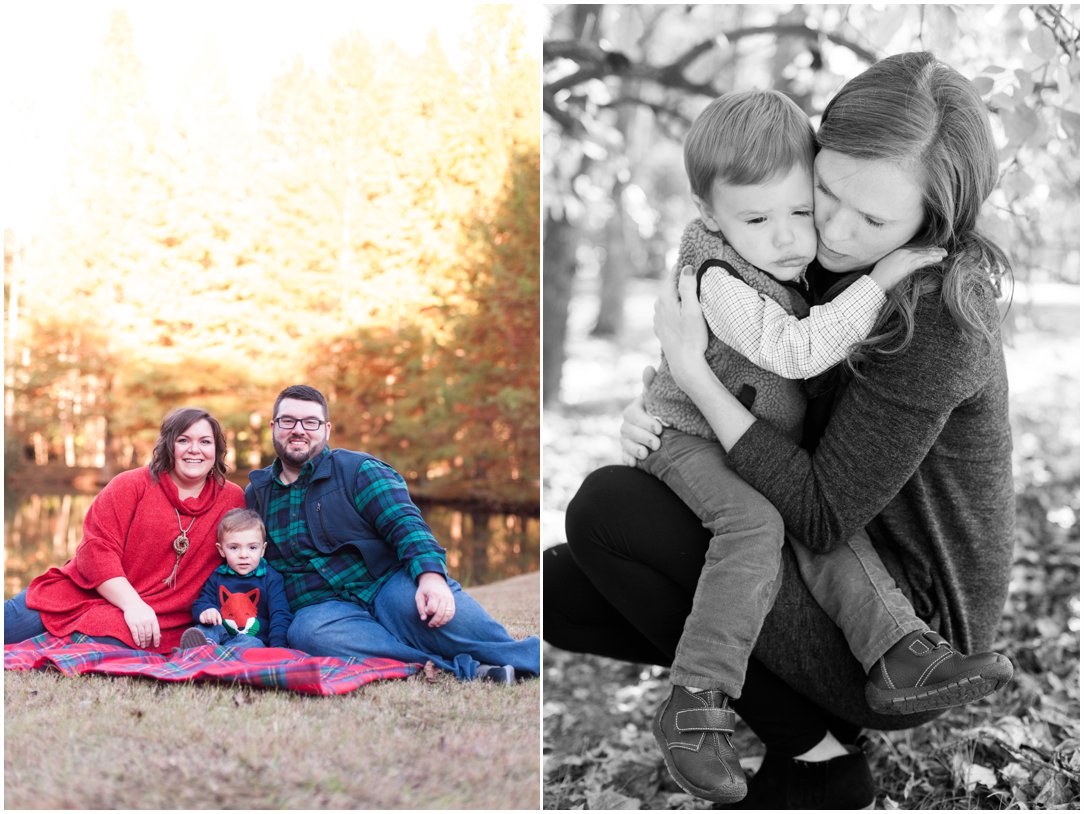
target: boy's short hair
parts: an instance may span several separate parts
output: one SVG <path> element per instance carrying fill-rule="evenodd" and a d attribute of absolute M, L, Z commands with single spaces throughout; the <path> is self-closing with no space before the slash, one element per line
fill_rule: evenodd
<path fill-rule="evenodd" d="M 243 508 L 237 508 L 224 513 L 217 530 L 217 539 L 220 543 L 226 535 L 250 528 L 259 528 L 261 537 L 266 539 L 266 532 L 265 525 L 259 513 L 251 509 Z"/>
<path fill-rule="evenodd" d="M 718 179 L 732 185 L 751 185 L 765 182 L 797 165 L 811 171 L 815 150 L 815 134 L 809 118 L 794 101 L 778 90 L 727 93 L 713 100 L 694 121 L 684 143 L 685 168 L 694 194 L 703 200 L 709 200 L 713 183 Z"/>

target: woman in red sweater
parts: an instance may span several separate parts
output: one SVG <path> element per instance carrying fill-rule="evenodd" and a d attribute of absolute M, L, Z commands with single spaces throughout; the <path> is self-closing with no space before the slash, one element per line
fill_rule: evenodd
<path fill-rule="evenodd" d="M 5 603 L 5 644 L 21 641 L 46 631 L 60 637 L 78 632 L 102 641 L 166 653 L 178 646 L 182 632 L 191 624 L 191 607 L 204 581 L 221 561 L 215 546 L 217 524 L 228 510 L 245 506 L 242 489 L 226 480 L 226 442 L 220 423 L 205 410 L 187 407 L 174 410 L 163 421 L 150 465 L 116 475 L 92 503 L 84 522 L 84 536 L 71 560 L 34 579 L 25 591 Z"/>

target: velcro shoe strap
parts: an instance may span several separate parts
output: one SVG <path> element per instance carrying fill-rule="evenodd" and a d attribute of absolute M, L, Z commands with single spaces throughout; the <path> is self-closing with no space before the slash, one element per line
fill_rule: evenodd
<path fill-rule="evenodd" d="M 675 724 L 678 732 L 696 732 L 700 731 L 733 733 L 735 728 L 735 715 L 732 709 L 704 708 L 678 711 L 675 716 Z"/>

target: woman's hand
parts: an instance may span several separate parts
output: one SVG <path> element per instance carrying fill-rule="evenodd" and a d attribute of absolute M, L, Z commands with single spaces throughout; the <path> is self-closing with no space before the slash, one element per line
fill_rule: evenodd
<path fill-rule="evenodd" d="M 160 643 L 160 630 L 158 621 L 154 610 L 141 600 L 137 603 L 133 603 L 123 611 L 125 621 L 128 626 L 136 646 L 140 648 L 158 647 Z"/>
<path fill-rule="evenodd" d="M 681 389 L 687 392 L 692 384 L 702 381 L 705 374 L 713 380 L 713 375 L 704 358 L 708 343 L 708 328 L 696 295 L 696 280 L 693 268 L 687 265 L 681 271 L 676 289 L 671 278 L 666 279 L 662 292 L 655 305 L 654 329 L 675 381 Z"/>
<path fill-rule="evenodd" d="M 645 459 L 651 451 L 658 449 L 660 443 L 659 436 L 662 431 L 661 423 L 645 411 L 642 391 L 623 411 L 623 418 L 620 430 L 623 463 L 632 466 L 639 460 Z M 656 374 L 655 368 L 648 366 L 643 373 L 644 388 L 648 387 Z"/>
<path fill-rule="evenodd" d="M 160 643 L 160 628 L 155 612 L 140 596 L 125 577 L 113 577 L 96 586 L 98 593 L 109 602 L 121 610 L 136 647 L 146 648 L 152 645 L 156 648 Z"/>

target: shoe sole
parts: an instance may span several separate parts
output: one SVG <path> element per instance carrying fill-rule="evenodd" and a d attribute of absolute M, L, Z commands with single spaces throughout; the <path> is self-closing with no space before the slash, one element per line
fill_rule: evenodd
<path fill-rule="evenodd" d="M 674 761 L 661 726 L 661 719 L 667 704 L 662 704 L 656 714 L 653 722 L 652 731 L 655 739 L 662 753 L 667 770 L 674 781 L 689 794 L 718 803 L 737 803 L 746 797 L 748 789 L 742 777 L 743 783 L 730 792 L 718 792 L 700 788 L 691 783 L 681 776 Z"/>
<path fill-rule="evenodd" d="M 206 645 L 211 643 L 205 636 L 197 631 L 185 631 L 180 641 L 179 645 L 180 649 L 190 649 Z"/>
<path fill-rule="evenodd" d="M 910 689 L 904 692 L 880 689 L 868 683 L 865 689 L 867 703 L 874 711 L 886 714 L 906 714 L 952 708 L 976 701 L 1000 689 L 1013 677 L 1012 663 L 1006 658 L 1002 657 L 978 674 L 926 687 Z"/>

